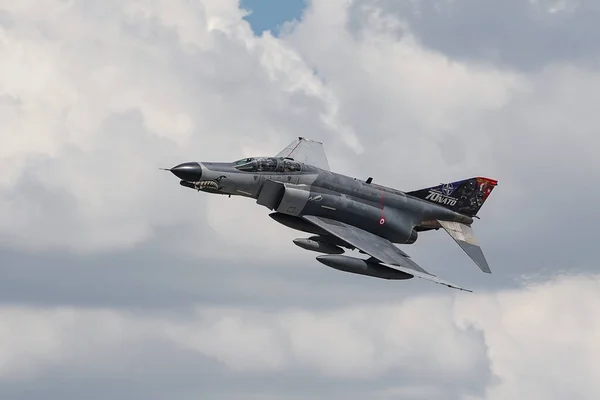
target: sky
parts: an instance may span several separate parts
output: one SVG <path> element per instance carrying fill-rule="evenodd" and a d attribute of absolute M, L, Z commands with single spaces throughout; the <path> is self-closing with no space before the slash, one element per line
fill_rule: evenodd
<path fill-rule="evenodd" d="M 226 0 L 75 0 L 52 2 L 0 0 L 0 337 L 0 399 L 118 398 L 139 399 L 296 399 L 300 398 L 489 400 L 506 399 L 595 399 L 600 397 L 600 275 L 596 252 L 600 166 L 598 137 L 600 92 L 598 4 L 593 0 L 470 1 L 314 0 L 288 10 L 261 2 Z M 181 187 L 174 176 L 158 169 L 189 161 L 235 160 L 247 156 L 277 154 L 299 135 L 323 142 L 332 170 L 407 191 L 474 176 L 487 176 L 500 181 L 473 226 L 493 272 L 484 275 L 444 232 L 426 232 L 403 250 L 428 271 L 475 292 L 464 293 L 418 279 L 396 282 L 343 273 L 318 264 L 314 254 L 294 246 L 292 239 L 306 236 L 276 223 L 253 200 L 212 196 Z"/>
<path fill-rule="evenodd" d="M 249 23 L 253 31 L 256 35 L 260 35 L 263 31 L 268 30 L 274 35 L 278 35 L 282 27 L 286 22 L 300 19 L 303 11 L 307 4 L 307 0 L 288 0 L 284 1 L 272 0 L 241 0 L 240 7 L 251 12 L 245 18 Z"/>

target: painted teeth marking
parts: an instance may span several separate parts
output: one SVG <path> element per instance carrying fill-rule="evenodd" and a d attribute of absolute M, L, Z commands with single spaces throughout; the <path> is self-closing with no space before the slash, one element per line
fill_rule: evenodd
<path fill-rule="evenodd" d="M 196 182 L 196 186 L 201 189 L 205 189 L 209 188 L 211 189 L 218 190 L 218 186 L 217 182 L 213 181 L 198 181 L 200 182 Z"/>

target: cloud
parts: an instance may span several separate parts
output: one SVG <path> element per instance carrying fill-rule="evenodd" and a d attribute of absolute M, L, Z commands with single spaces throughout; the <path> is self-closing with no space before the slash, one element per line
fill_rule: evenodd
<path fill-rule="evenodd" d="M 223 249 L 226 240 L 240 249 L 239 254 L 249 254 L 271 242 L 276 256 L 292 256 L 288 245 L 294 234 L 265 219 L 267 211 L 247 200 L 211 198 L 178 186 L 175 178 L 156 169 L 189 160 L 227 160 L 249 155 L 276 153 L 297 135 L 324 141 L 333 169 L 355 176 L 373 176 L 377 182 L 407 190 L 474 175 L 487 175 L 500 179 L 500 186 L 482 212 L 487 219 L 476 227 L 483 240 L 494 231 L 500 234 L 483 242 L 490 253 L 517 246 L 512 237 L 523 240 L 565 225 L 543 217 L 555 206 L 537 200 L 553 198 L 552 203 L 566 209 L 573 193 L 585 193 L 586 183 L 577 178 L 580 164 L 592 176 L 599 174 L 595 154 L 576 145 L 581 142 L 595 143 L 596 114 L 589 108 L 597 99 L 598 71 L 575 64 L 550 65 L 540 73 L 527 73 L 458 58 L 423 46 L 420 33 L 382 3 L 333 1 L 312 3 L 301 21 L 289 25 L 278 39 L 267 33 L 255 37 L 235 2 L 131 2 L 55 3 L 40 9 L 27 2 L 6 6 L 7 23 L 2 24 L 3 79 L 0 83 L 0 108 L 7 136 L 0 157 L 4 172 L 0 186 L 0 240 L 8 246 L 32 250 L 84 252 L 123 250 L 150 243 L 193 257 L 236 257 Z M 498 222 L 522 212 L 530 209 L 530 223 L 521 224 L 518 237 L 508 233 L 514 228 Z M 587 264 L 584 251 L 559 253 L 577 258 L 576 264 Z M 514 270 L 539 269 L 538 265 L 518 262 Z M 556 192 L 554 182 L 558 178 L 570 188 Z M 594 218 L 583 211 L 566 219 Z M 62 23 L 50 24 L 44 15 L 54 15 Z M 350 31 L 355 22 L 361 22 L 359 35 Z M 438 259 L 424 258 L 425 264 L 438 265 Z M 548 160 L 569 159 L 563 166 Z M 419 255 L 421 238 L 414 250 Z"/>
<path fill-rule="evenodd" d="M 600 194 L 589 182 L 599 177 L 600 165 L 594 151 L 600 143 L 595 131 L 600 121 L 591 108 L 598 100 L 599 70 L 587 63 L 581 63 L 578 58 L 544 62 L 544 68 L 536 71 L 521 70 L 459 57 L 423 45 L 421 32 L 407 24 L 403 17 L 382 3 L 364 1 L 348 2 L 314 2 L 299 24 L 290 25 L 282 35 L 319 73 L 341 100 L 340 116 L 364 136 L 365 152 L 358 158 L 348 152 L 340 170 L 355 176 L 373 176 L 378 183 L 409 190 L 472 176 L 490 176 L 499 180 L 499 186 L 481 211 L 482 220 L 473 225 L 495 272 L 516 274 L 558 268 L 562 265 L 593 269 L 595 264 L 590 252 L 595 240 L 592 226 L 600 222 L 599 216 L 584 200 Z M 437 246 L 431 253 L 433 235 L 423 234 L 410 250 L 425 265 L 444 265 L 455 256 Z M 361 21 L 360 33 L 352 32 L 352 22 Z M 575 221 L 589 221 L 589 226 Z M 580 206 L 572 207 L 574 199 Z"/>
<path fill-rule="evenodd" d="M 598 40 L 600 32 L 595 26 L 594 17 L 599 11 L 597 2 L 593 0 L 509 0 L 500 2 L 471 0 L 451 1 L 422 0 L 418 1 L 368 0 L 358 0 L 350 2 L 349 32 L 358 35 L 365 29 L 370 29 L 369 22 L 363 15 L 373 9 L 384 15 L 395 17 L 403 22 L 393 31 L 398 38 L 410 31 L 415 34 L 424 47 L 443 53 L 455 60 L 487 64 L 496 67 L 500 66 L 521 71 L 533 72 L 543 70 L 548 64 L 577 62 L 597 66 Z"/>
<path fill-rule="evenodd" d="M 255 37 L 235 2 L 207 1 L 193 4 L 186 2 L 106 2 L 99 6 L 85 1 L 38 6 L 30 1 L 4 7 L 12 20 L 19 20 L 19 25 L 2 25 L 0 51 L 3 55 L 0 106 L 6 140 L 0 154 L 4 172 L 0 187 L 0 202 L 3 215 L 0 231 L 11 245 L 32 249 L 63 249 L 89 251 L 126 248 L 152 238 L 160 226 L 186 227 L 197 234 L 196 226 L 206 225 L 205 199 L 182 191 L 174 177 L 158 172 L 158 167 L 169 167 L 184 160 L 204 156 L 230 160 L 255 151 L 276 153 L 295 138 L 310 130 L 314 136 L 345 137 L 351 145 L 359 146 L 350 128 L 342 126 L 336 115 L 336 99 L 297 55 L 271 36 Z M 214 247 L 206 237 L 206 252 Z M 55 17 L 55 23 L 48 23 L 48 15 Z"/>
<path fill-rule="evenodd" d="M 585 33 L 592 3 L 501 3 L 492 22 L 487 11 L 458 12 L 470 2 L 440 3 L 443 10 L 432 12 L 430 2 L 420 2 L 422 20 L 386 1 L 313 1 L 300 21 L 287 25 L 279 37 L 253 35 L 236 1 L 80 1 L 43 3 L 24 1 L 3 4 L 0 14 L 0 169 L 0 290 L 4 298 L 0 310 L 0 395 L 15 398 L 27 385 L 29 397 L 122 397 L 123 392 L 145 398 L 188 398 L 200 394 L 213 398 L 281 398 L 282 393 L 298 393 L 298 397 L 495 399 L 516 398 L 597 398 L 597 292 L 596 278 L 578 274 L 597 270 L 594 230 L 600 219 L 594 208 L 600 165 L 596 156 L 600 73 L 586 52 L 598 41 L 578 41 L 572 52 L 533 39 L 545 37 L 543 24 L 565 24 L 552 35 Z M 341 273 L 315 263 L 314 255 L 292 246 L 291 239 L 302 235 L 275 223 L 252 200 L 210 197 L 179 186 L 176 178 L 157 169 L 192 160 L 232 160 L 245 156 L 275 154 L 298 135 L 324 141 L 331 166 L 339 172 L 408 190 L 470 176 L 487 175 L 501 180 L 474 227 L 495 274 L 482 275 L 444 232 L 422 234 L 418 242 L 405 250 L 426 269 L 456 283 L 476 288 L 476 294 L 462 295 L 416 279 L 400 284 Z M 481 12 L 493 28 L 513 6 L 520 22 L 506 41 L 481 28 Z M 539 20 L 534 25 L 521 14 L 533 7 Z"/>
<path fill-rule="evenodd" d="M 481 299 L 480 305 L 469 303 L 464 321 L 472 321 L 478 326 L 486 326 L 485 337 L 494 373 L 500 377 L 502 383 L 488 391 L 490 397 L 499 399 L 520 396 L 542 398 L 593 398 L 600 388 L 592 377 L 596 374 L 592 355 L 598 350 L 596 345 L 589 346 L 589 340 L 597 334 L 600 327 L 595 316 L 599 312 L 595 308 L 600 298 L 598 292 L 599 282 L 596 275 L 584 275 L 576 277 L 565 277 L 532 286 L 523 291 L 509 291 L 493 299 Z M 567 298 L 574 298 L 573 309 L 568 303 Z M 484 315 L 479 307 L 485 308 L 490 307 Z M 573 377 L 565 380 L 565 376 Z"/>
<path fill-rule="evenodd" d="M 245 390 L 250 395 L 264 394 L 262 385 L 254 388 L 249 380 L 270 381 L 271 390 L 278 391 L 289 384 L 327 379 L 339 395 L 352 394 L 352 387 L 362 381 L 361 395 L 371 398 L 390 398 L 402 394 L 411 398 L 473 398 L 500 399 L 524 396 L 535 399 L 592 398 L 600 391 L 595 379 L 599 371 L 595 361 L 599 355 L 594 341 L 600 332 L 600 325 L 595 317 L 599 312 L 598 277 L 577 276 L 560 278 L 523 289 L 451 296 L 422 295 L 403 301 L 360 306 L 345 306 L 318 310 L 288 309 L 269 311 L 254 308 L 199 306 L 185 312 L 136 312 L 70 307 L 56 309 L 3 306 L 0 313 L 5 325 L 16 329 L 2 329 L 1 366 L 2 392 L 8 393 L 16 381 L 34 385 L 50 372 L 58 370 L 97 385 L 110 381 L 113 374 L 121 374 L 123 388 L 134 397 L 145 390 L 130 378 L 160 375 L 162 390 L 168 391 L 180 369 L 193 367 L 196 371 L 211 367 L 218 378 L 207 390 L 217 389 L 224 394 Z M 176 399 L 204 392 L 204 381 L 187 372 L 182 379 L 185 389 L 179 389 Z M 184 357 L 185 363 L 177 363 L 178 354 Z M 239 385 L 224 385 L 239 378 Z"/>
<path fill-rule="evenodd" d="M 401 160 L 399 167 L 406 165 L 416 169 L 404 179 L 414 180 L 414 184 L 424 185 L 422 179 L 438 168 L 459 166 L 464 169 L 466 163 L 482 161 L 477 150 L 486 148 L 486 140 L 473 131 L 455 132 L 482 116 L 501 110 L 516 96 L 529 89 L 530 81 L 524 75 L 499 68 L 454 60 L 441 53 L 420 46 L 418 37 L 409 31 L 399 40 L 393 33 L 397 25 L 402 25 L 402 21 L 376 7 L 366 7 L 361 17 L 365 25 L 360 37 L 349 35 L 347 26 L 352 17 L 350 7 L 340 0 L 327 3 L 317 1 L 305 15 L 301 24 L 295 25 L 282 35 L 283 39 L 290 42 L 317 71 L 342 99 L 341 115 L 370 141 L 365 155 L 352 170 L 353 174 L 365 169 L 378 171 L 387 179 L 397 175 L 394 164 Z M 336 47 L 336 56 L 330 56 L 328 50 Z M 469 140 L 469 154 L 464 151 Z M 466 156 L 475 153 L 473 160 Z M 324 19 L 333 21 L 324 25 Z M 327 41 L 317 39 L 327 37 Z"/>

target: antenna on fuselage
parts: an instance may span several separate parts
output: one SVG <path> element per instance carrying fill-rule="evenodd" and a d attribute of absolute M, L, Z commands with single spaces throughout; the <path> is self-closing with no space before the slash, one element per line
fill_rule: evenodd
<path fill-rule="evenodd" d="M 373 179 L 372 177 L 369 177 L 366 181 L 367 184 L 371 184 L 371 183 Z"/>

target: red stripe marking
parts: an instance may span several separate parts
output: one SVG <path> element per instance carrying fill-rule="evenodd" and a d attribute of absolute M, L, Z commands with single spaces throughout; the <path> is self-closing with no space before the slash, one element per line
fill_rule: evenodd
<path fill-rule="evenodd" d="M 384 195 L 385 193 L 382 189 L 381 194 L 381 208 L 382 214 L 380 222 L 380 225 L 383 225 L 382 221 L 383 222 L 385 222 L 384 209 Z"/>
<path fill-rule="evenodd" d="M 297 144 L 288 155 L 288 157 L 290 157 L 292 153 L 296 150 L 297 147 L 301 144 L 302 140 L 299 140 L 299 142 Z"/>

